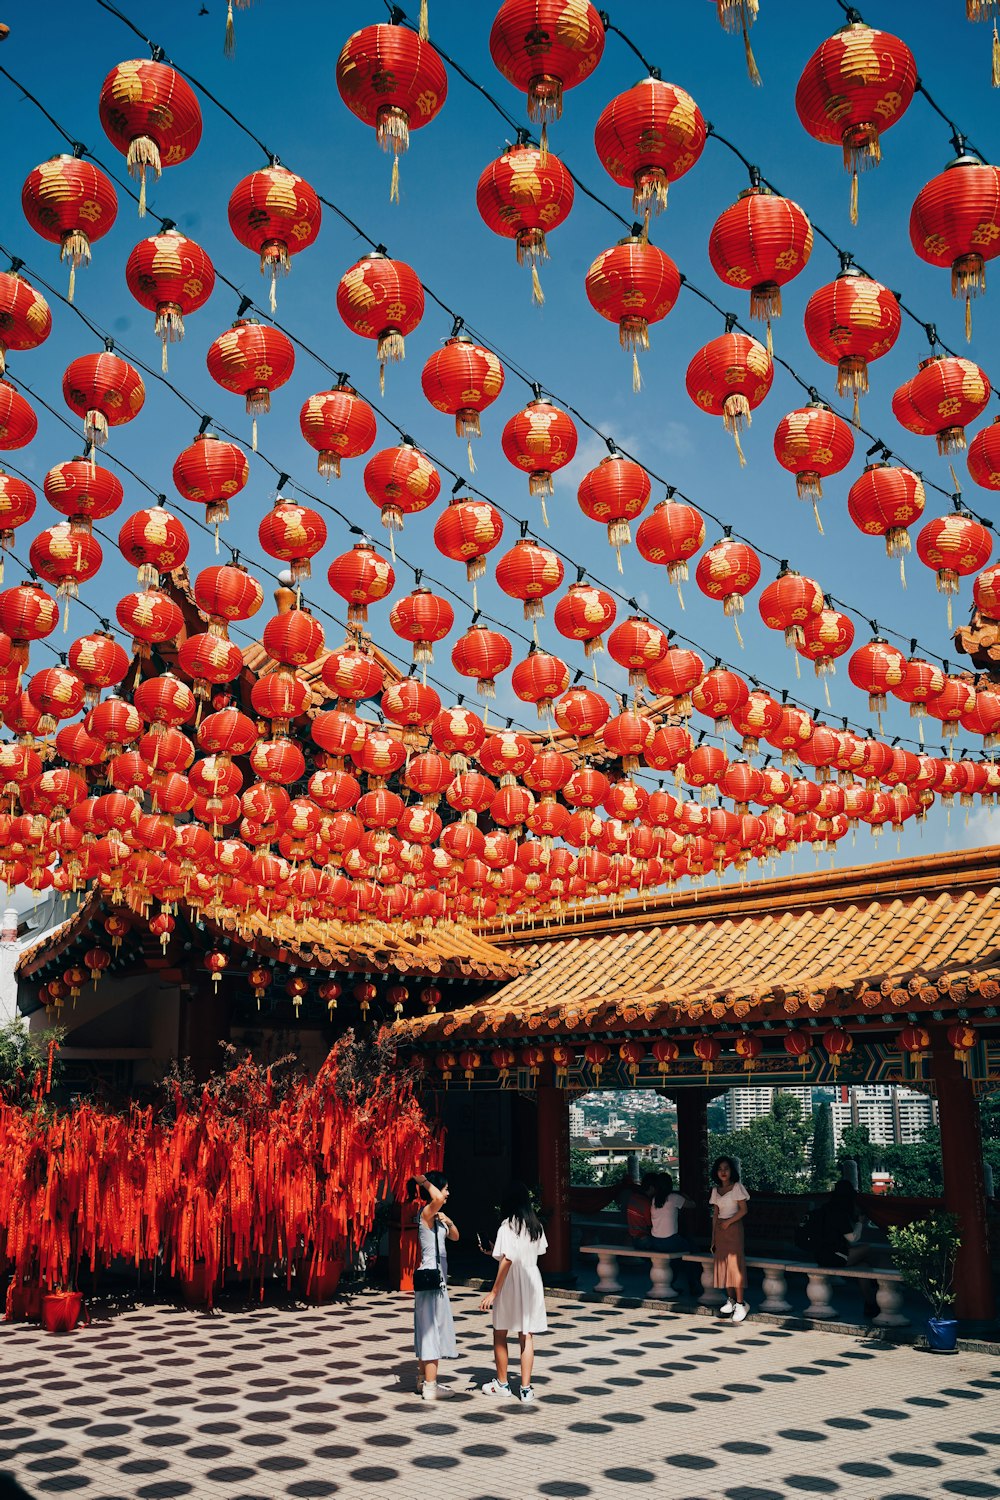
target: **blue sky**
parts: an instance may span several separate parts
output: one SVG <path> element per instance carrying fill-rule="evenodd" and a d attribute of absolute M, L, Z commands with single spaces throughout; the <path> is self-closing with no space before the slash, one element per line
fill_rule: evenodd
<path fill-rule="evenodd" d="M 221 0 L 177 0 L 169 7 L 135 2 L 121 8 L 179 64 L 198 78 L 289 166 L 416 271 L 471 327 L 670 483 L 873 619 L 958 664 L 933 576 L 911 554 L 906 592 L 880 541 L 861 537 L 846 513 L 846 492 L 865 462 L 861 435 L 849 470 L 824 483 L 824 537 L 771 450 L 777 421 L 806 398 L 781 368 L 743 443 L 749 464 L 742 471 L 721 423 L 698 412 L 684 391 L 684 373 L 694 351 L 723 330 L 721 318 L 689 291 L 653 333 L 638 396 L 613 326 L 593 312 L 583 291 L 587 266 L 622 233 L 614 218 L 579 192 L 569 220 L 551 236 L 543 308 L 532 306 L 527 270 L 517 267 L 512 244 L 487 230 L 474 204 L 477 178 L 512 133 L 490 105 L 452 73 L 444 111 L 414 137 L 402 165 L 400 204 L 389 204 L 389 160 L 338 98 L 334 61 L 349 31 L 386 17 L 382 4 L 265 0 L 237 13 L 237 56 L 224 59 Z M 883 141 L 883 165 L 861 178 L 860 224 L 852 229 L 840 151 L 811 141 L 794 114 L 794 87 L 808 55 L 843 19 L 835 0 L 763 0 L 752 40 L 765 87 L 750 87 L 739 40 L 719 29 L 712 4 L 615 4 L 610 15 L 666 78 L 687 88 L 708 118 L 788 196 L 963 353 L 963 306 L 950 298 L 947 274 L 916 259 L 906 228 L 913 197 L 953 157 L 948 128 L 920 96 Z M 466 452 L 449 418 L 430 409 L 419 388 L 422 363 L 450 332 L 450 319 L 431 303 L 379 399 L 374 347 L 345 329 L 334 306 L 337 279 L 368 247 L 329 209 L 318 239 L 279 285 L 278 317 L 438 458 L 463 474 Z M 96 111 L 101 81 L 116 61 L 145 54 L 136 37 L 92 0 L 61 8 L 15 7 L 0 62 L 119 177 L 125 165 L 103 134 Z M 203 98 L 204 134 L 197 155 L 150 187 L 150 206 L 200 242 L 218 267 L 265 308 L 267 292 L 254 256 L 232 238 L 225 208 L 236 181 L 264 162 L 258 147 Z M 998 95 L 989 88 L 989 28 L 966 24 L 962 7 L 872 2 L 864 19 L 905 37 L 930 93 L 988 157 L 993 150 Z M 736 668 L 825 711 L 822 687 L 806 662 L 797 682 L 792 658 L 749 601 L 741 652 L 729 621 L 689 583 L 682 615 L 664 573 L 645 562 L 627 548 L 625 584 L 644 610 Z M 712 139 L 694 170 L 671 188 L 668 211 L 653 223 L 653 237 L 690 280 L 747 323 L 747 298 L 722 286 L 707 260 L 712 222 L 746 184 L 745 168 Z M 121 195 L 118 220 L 77 282 L 77 306 L 129 351 L 158 368 L 152 315 L 133 302 L 123 277 L 131 246 L 157 227 Z M 298 410 L 330 377 L 300 350 L 294 375 L 260 425 L 260 450 L 302 485 L 385 539 L 354 462 L 327 488 L 299 431 Z M 0 76 L 7 131 L 0 199 L 0 242 L 56 287 L 66 285 L 55 247 L 34 236 L 21 215 L 20 186 L 31 167 L 64 147 L 52 126 Z M 569 93 L 549 145 L 591 189 L 629 218 L 631 196 L 608 178 L 594 154 L 593 126 L 606 101 L 643 75 L 638 61 L 613 34 L 591 79 Z M 199 423 L 169 389 L 149 377 L 145 409 L 131 426 L 114 431 L 109 450 L 174 499 L 170 468 Z M 903 461 L 950 490 L 949 461 L 893 421 L 890 396 L 928 351 L 925 334 L 907 319 L 894 350 L 874 367 L 862 419 Z M 221 284 L 170 355 L 170 380 L 217 422 L 249 438 L 242 400 L 219 390 L 206 373 L 205 350 L 237 313 L 237 296 Z M 602 529 L 581 516 L 575 484 L 606 450 L 600 438 L 583 432 L 577 460 L 557 477 L 549 537 L 597 580 L 621 586 Z M 494 70 L 487 45 L 494 6 L 430 0 L 431 35 L 520 120 L 525 102 Z M 510 368 L 505 389 L 484 417 L 474 482 L 546 537 L 525 482 L 500 451 L 502 424 L 531 394 Z M 800 324 L 809 293 L 837 273 L 837 255 L 819 239 L 806 271 L 786 289 L 774 348 L 825 395 L 834 394 L 833 372 L 811 353 Z M 11 358 L 11 371 L 67 415 L 59 385 L 67 362 L 100 346 L 71 309 L 53 299 L 54 331 L 43 349 Z M 42 410 L 36 442 L 9 459 L 37 485 L 40 505 L 29 533 L 55 521 L 39 490 L 46 469 L 80 450 L 74 434 Z M 903 854 L 992 841 L 995 824 L 985 808 L 966 817 L 935 808 L 923 829 L 904 831 Z M 275 494 L 275 473 L 258 457 L 223 535 L 249 559 L 261 556 L 256 527 Z M 435 508 L 408 520 L 398 545 L 402 556 L 468 598 L 463 569 L 433 549 Z M 335 516 L 325 513 L 331 532 L 306 598 L 340 617 L 340 603 L 325 583 L 326 564 L 353 540 Z M 976 302 L 972 357 L 992 371 L 1000 286 Z M 108 613 L 133 576 L 108 545 L 105 566 L 84 596 Z M 841 665 L 831 683 L 831 717 L 870 723 L 866 702 Z M 519 608 L 487 581 L 479 587 L 481 608 L 524 629 Z M 879 857 L 867 830 L 840 845 L 840 864 Z M 962 459 L 955 465 L 971 506 L 992 517 L 995 497 L 971 484 Z M 540 641 L 577 667 L 586 663 L 545 620 Z M 535 713 L 499 685 L 498 710 L 533 726 Z M 216 561 L 209 537 L 193 530 L 192 573 Z M 378 643 L 400 651 L 383 606 L 371 610 Z M 914 732 L 905 707 L 894 705 L 884 719 L 888 735 Z M 455 693 L 462 688 L 442 647 L 433 670 Z M 128 481 L 125 505 L 110 532 L 148 496 Z M 602 678 L 622 689 L 625 675 L 603 658 Z M 412 568 L 398 564 L 397 593 L 413 586 Z M 377 448 L 397 441 L 392 426 L 380 421 Z M 926 516 L 943 513 L 946 501 L 929 490 Z M 69 639 L 93 621 L 75 610 Z M 339 643 L 340 630 L 324 617 L 328 644 Z M 880 855 L 895 853 L 896 836 L 886 836 Z M 509 521 L 500 552 L 519 535 Z M 469 620 L 456 603 L 456 636 Z M 972 600 L 965 584 L 956 620 Z M 765 557 L 763 583 L 777 571 Z"/>

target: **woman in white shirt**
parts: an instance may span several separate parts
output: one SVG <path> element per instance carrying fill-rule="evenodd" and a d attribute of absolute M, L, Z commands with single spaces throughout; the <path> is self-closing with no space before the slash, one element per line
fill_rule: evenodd
<path fill-rule="evenodd" d="M 712 1248 L 714 1255 L 714 1285 L 727 1291 L 727 1300 L 719 1310 L 722 1317 L 731 1315 L 734 1323 L 743 1322 L 749 1310 L 745 1298 L 746 1276 L 743 1223 L 750 1195 L 740 1181 L 738 1166 L 732 1157 L 722 1156 L 715 1161 L 712 1170 L 713 1187 L 710 1196 L 712 1211 Z"/>
<path fill-rule="evenodd" d="M 651 1248 L 658 1250 L 688 1250 L 692 1248 L 690 1241 L 679 1232 L 679 1213 L 683 1208 L 692 1206 L 692 1201 L 674 1189 L 672 1176 L 666 1172 L 655 1176 L 652 1185 L 650 1210 L 651 1218 Z"/>
<path fill-rule="evenodd" d="M 547 1330 L 543 1288 L 537 1260 L 548 1248 L 544 1231 L 532 1204 L 528 1188 L 522 1183 L 512 1183 L 502 1206 L 503 1218 L 491 1252 L 499 1265 L 493 1289 L 484 1296 L 480 1305 L 480 1311 L 492 1311 L 493 1319 L 496 1377 L 482 1387 L 484 1394 L 505 1399 L 512 1396 L 508 1379 L 508 1336 L 511 1331 L 518 1333 L 520 1348 L 520 1399 L 524 1402 L 535 1401 L 531 1383 L 534 1353 L 533 1334 Z"/>

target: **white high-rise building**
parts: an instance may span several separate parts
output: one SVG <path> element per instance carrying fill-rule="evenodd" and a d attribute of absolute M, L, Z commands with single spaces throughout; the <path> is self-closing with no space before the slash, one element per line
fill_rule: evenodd
<path fill-rule="evenodd" d="M 581 1137 L 585 1131 L 585 1117 L 582 1105 L 571 1101 L 568 1106 L 569 1128 L 570 1137 Z"/>
<path fill-rule="evenodd" d="M 873 1085 L 869 1086 L 841 1086 L 832 1105 L 835 1150 L 840 1149 L 845 1129 L 851 1126 L 867 1126 L 871 1141 L 878 1145 L 911 1144 L 921 1139 L 929 1127 L 937 1124 L 937 1100 L 918 1092 L 894 1085 Z"/>
<path fill-rule="evenodd" d="M 727 1129 L 731 1131 L 744 1128 L 754 1120 L 771 1113 L 774 1095 L 778 1092 L 789 1094 L 800 1102 L 804 1116 L 808 1118 L 812 1112 L 812 1087 L 792 1086 L 779 1089 L 768 1087 L 743 1087 L 731 1089 L 724 1097 Z"/>

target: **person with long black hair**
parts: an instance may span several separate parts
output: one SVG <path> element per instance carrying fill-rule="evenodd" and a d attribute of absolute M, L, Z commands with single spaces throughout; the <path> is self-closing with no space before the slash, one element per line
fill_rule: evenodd
<path fill-rule="evenodd" d="M 508 1377 L 508 1338 L 510 1333 L 518 1333 L 520 1349 L 520 1400 L 526 1404 L 535 1400 L 532 1382 L 535 1334 L 547 1331 L 543 1286 L 537 1260 L 548 1248 L 544 1230 L 532 1203 L 530 1192 L 523 1183 L 513 1182 L 507 1192 L 502 1205 L 503 1221 L 498 1230 L 492 1250 L 493 1258 L 499 1262 L 494 1287 L 482 1299 L 480 1311 L 492 1311 L 494 1352 L 497 1376 L 482 1387 L 484 1394 L 501 1398 L 512 1398 Z"/>
<path fill-rule="evenodd" d="M 425 1402 L 437 1399 L 439 1392 L 437 1380 L 439 1359 L 458 1357 L 453 1318 L 447 1290 L 447 1263 L 446 1240 L 457 1241 L 460 1235 L 453 1221 L 442 1212 L 449 1195 L 447 1179 L 441 1171 L 431 1171 L 413 1179 L 423 1201 L 418 1223 L 421 1263 L 414 1275 L 414 1348 L 418 1363 L 417 1388 Z"/>
<path fill-rule="evenodd" d="M 746 1300 L 746 1275 L 743 1222 L 750 1196 L 740 1179 L 738 1163 L 731 1156 L 719 1156 L 713 1165 L 711 1174 L 713 1185 L 710 1195 L 712 1214 L 712 1248 L 714 1256 L 714 1287 L 726 1290 L 727 1298 L 719 1310 L 720 1316 L 730 1316 L 736 1325 L 746 1318 L 749 1309 Z"/>

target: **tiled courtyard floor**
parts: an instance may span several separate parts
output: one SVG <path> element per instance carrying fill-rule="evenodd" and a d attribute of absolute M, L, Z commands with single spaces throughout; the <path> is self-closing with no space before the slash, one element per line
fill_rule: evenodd
<path fill-rule="evenodd" d="M 459 1288 L 453 1294 L 462 1357 L 446 1368 L 454 1395 L 432 1407 L 412 1395 L 411 1302 L 403 1295 L 370 1293 L 329 1307 L 230 1311 L 214 1316 L 163 1306 L 139 1309 L 59 1338 L 25 1325 L 0 1325 L 0 1471 L 13 1473 L 31 1496 L 76 1493 L 90 1500 L 201 1500 L 275 1500 L 331 1496 L 355 1500 L 517 1500 L 523 1497 L 594 1497 L 599 1500 L 800 1500 L 811 1495 L 856 1500 L 935 1496 L 1000 1497 L 1000 1353 L 940 1356 L 829 1333 L 797 1331 L 748 1321 L 736 1329 L 704 1317 L 549 1299 L 550 1334 L 539 1340 L 535 1407 L 491 1402 L 477 1391 L 491 1372 L 487 1319 L 477 1311 L 478 1293 Z"/>

